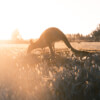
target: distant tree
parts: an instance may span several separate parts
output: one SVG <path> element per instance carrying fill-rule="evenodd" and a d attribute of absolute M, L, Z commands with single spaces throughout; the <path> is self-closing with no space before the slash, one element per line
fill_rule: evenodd
<path fill-rule="evenodd" d="M 13 31 L 12 36 L 12 40 L 22 40 L 22 38 L 20 34 L 18 29 L 17 29 Z"/>
<path fill-rule="evenodd" d="M 76 33 L 78 34 L 75 34 L 76 39 L 77 39 L 81 37 L 80 33 Z"/>
<path fill-rule="evenodd" d="M 99 24 L 96 29 L 97 30 L 94 30 L 91 34 L 94 39 L 94 41 L 100 41 L 100 24 Z"/>

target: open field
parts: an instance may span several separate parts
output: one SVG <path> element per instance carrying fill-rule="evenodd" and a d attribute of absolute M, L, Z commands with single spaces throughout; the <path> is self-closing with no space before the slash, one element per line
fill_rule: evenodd
<path fill-rule="evenodd" d="M 22 44 L 18 45 L 14 44 L 12 45 L 8 44 L 0 44 L 0 100 L 100 100 L 100 53 L 99 55 L 100 47 L 100 43 L 75 43 L 71 43 L 73 47 L 77 49 L 96 52 L 91 55 L 92 56 L 85 57 L 82 59 L 78 58 L 80 57 L 73 56 L 71 51 L 62 43 L 60 42 L 61 43 L 56 43 L 56 55 L 55 59 L 52 59 L 50 54 L 47 48 L 45 53 L 44 53 L 39 49 L 33 51 L 31 55 L 27 55 L 26 53 L 28 45 Z"/>
<path fill-rule="evenodd" d="M 100 49 L 100 42 L 81 42 L 79 43 L 75 42 L 71 42 L 71 45 L 75 48 L 81 50 L 95 50 L 99 51 Z M 28 46 L 28 44 L 0 44 L 0 47 L 14 47 L 27 48 Z M 57 42 L 56 44 L 55 42 L 55 47 L 59 49 L 65 49 L 66 47 L 66 45 L 62 42 Z"/>

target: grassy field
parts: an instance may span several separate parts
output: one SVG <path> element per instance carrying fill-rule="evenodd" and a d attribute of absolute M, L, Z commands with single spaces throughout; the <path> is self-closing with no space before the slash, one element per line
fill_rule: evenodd
<path fill-rule="evenodd" d="M 12 45 L 8 44 L 0 44 L 0 100 L 99 100 L 100 98 L 100 53 L 99 55 L 100 47 L 100 43 L 86 43 L 71 43 L 73 47 L 80 50 L 93 51 L 94 53 L 90 56 L 85 57 L 81 59 L 71 54 L 73 54 L 64 44 L 60 42 L 61 43 L 56 43 L 56 55 L 55 59 L 52 59 L 50 54 L 47 48 L 45 53 L 42 52 L 41 49 L 34 50 L 31 55 L 27 55 L 26 53 L 28 45 L 22 44 L 18 45 L 14 44 Z"/>

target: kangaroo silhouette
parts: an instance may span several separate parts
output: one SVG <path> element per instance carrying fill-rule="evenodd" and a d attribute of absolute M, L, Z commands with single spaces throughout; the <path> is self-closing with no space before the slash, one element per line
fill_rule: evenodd
<path fill-rule="evenodd" d="M 46 29 L 41 35 L 39 39 L 35 42 L 34 41 L 33 43 L 31 39 L 30 44 L 28 48 L 27 53 L 29 53 L 34 49 L 38 48 L 42 48 L 49 47 L 50 50 L 52 55 L 54 56 L 54 43 L 58 41 L 62 41 L 61 40 L 66 44 L 66 46 L 72 50 L 72 52 L 74 52 L 76 56 L 81 56 L 81 57 L 85 56 L 89 54 L 89 52 L 84 51 L 80 51 L 73 48 L 69 42 L 67 38 L 63 32 L 57 28 L 53 27 Z"/>

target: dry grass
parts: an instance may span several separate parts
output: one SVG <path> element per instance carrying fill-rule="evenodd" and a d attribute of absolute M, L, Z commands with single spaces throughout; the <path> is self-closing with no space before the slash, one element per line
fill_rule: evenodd
<path fill-rule="evenodd" d="M 99 100 L 100 98 L 100 85 L 99 87 L 100 81 L 100 57 L 98 53 L 94 53 L 91 57 L 85 57 L 82 59 L 72 56 L 72 52 L 67 49 L 65 49 L 62 47 L 56 50 L 56 57 L 55 59 L 51 59 L 50 55 L 47 51 L 44 55 L 40 49 L 39 49 L 35 51 L 30 55 L 26 55 L 27 45 L 18 45 L 20 46 L 14 45 L 10 45 L 4 46 L 3 44 L 0 48 L 0 100 Z M 76 44 L 78 45 L 80 45 L 81 44 Z"/>

